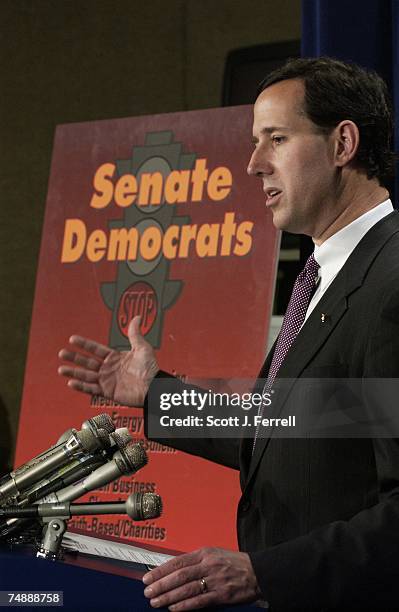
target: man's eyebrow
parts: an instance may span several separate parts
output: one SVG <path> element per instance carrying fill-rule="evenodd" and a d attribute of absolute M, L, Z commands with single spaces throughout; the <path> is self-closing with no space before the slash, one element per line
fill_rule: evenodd
<path fill-rule="evenodd" d="M 271 126 L 269 127 L 265 127 L 260 130 L 260 134 L 270 134 L 277 131 L 285 131 L 285 132 L 289 131 L 289 127 L 277 126 Z M 251 141 L 255 143 L 258 142 L 258 138 L 254 136 Z"/>

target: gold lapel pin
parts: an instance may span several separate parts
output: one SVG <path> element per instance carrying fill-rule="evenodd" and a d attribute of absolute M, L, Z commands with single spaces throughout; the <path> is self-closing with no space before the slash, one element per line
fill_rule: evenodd
<path fill-rule="evenodd" d="M 329 319 L 329 315 L 328 315 L 325 313 L 321 313 L 321 322 L 324 323 Z"/>

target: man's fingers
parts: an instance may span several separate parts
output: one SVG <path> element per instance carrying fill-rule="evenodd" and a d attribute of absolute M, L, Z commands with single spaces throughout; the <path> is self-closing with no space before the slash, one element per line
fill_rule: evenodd
<path fill-rule="evenodd" d="M 98 384 L 90 383 L 85 382 L 74 379 L 68 381 L 68 386 L 73 389 L 79 391 L 89 394 L 96 395 L 102 395 L 102 391 L 100 386 Z"/>
<path fill-rule="evenodd" d="M 103 359 L 109 355 L 112 351 L 112 349 L 93 340 L 88 339 L 77 335 L 72 335 L 69 340 L 70 344 L 77 346 L 87 352 L 92 354 L 101 359 Z"/>
<path fill-rule="evenodd" d="M 101 366 L 101 362 L 96 359 L 87 357 L 79 353 L 73 352 L 66 349 L 62 349 L 58 355 L 60 359 L 70 362 L 83 367 L 89 370 L 98 371 Z"/>
<path fill-rule="evenodd" d="M 215 598 L 215 594 L 211 592 L 191 598 L 185 600 L 178 603 L 172 604 L 168 607 L 171 612 L 183 612 L 189 610 L 195 610 L 219 604 L 218 600 Z"/>
<path fill-rule="evenodd" d="M 199 551 L 194 551 L 194 552 L 183 554 L 173 558 L 145 574 L 142 579 L 145 585 L 149 585 L 160 579 L 181 569 L 197 564 L 200 560 Z"/>
<path fill-rule="evenodd" d="M 200 551 L 194 551 L 194 552 L 178 556 L 170 560 L 146 574 L 143 578 L 143 582 L 148 585 L 144 592 L 145 596 L 150 598 L 150 602 L 153 607 L 169 606 L 174 604 L 181 605 L 179 602 L 186 600 L 190 600 L 193 604 L 193 609 L 198 603 L 197 598 L 209 594 L 202 592 L 200 580 L 202 578 L 201 557 Z M 204 607 L 210 603 L 209 597 L 206 598 L 199 607 Z"/>
<path fill-rule="evenodd" d="M 154 607 L 176 606 L 176 610 L 185 610 L 202 608 L 212 603 L 214 596 L 211 592 L 207 593 L 202 593 L 201 590 L 199 580 L 195 580 L 180 587 L 169 591 L 162 595 L 150 599 L 150 604 Z"/>
<path fill-rule="evenodd" d="M 188 554 L 182 555 L 171 560 L 147 574 L 143 578 L 143 582 L 148 585 L 144 591 L 144 595 L 150 599 L 151 607 L 158 608 L 167 606 L 173 612 L 181 612 L 226 603 L 232 604 L 246 601 L 251 602 L 256 600 L 260 594 L 248 554 L 212 548 L 203 548 Z"/>
<path fill-rule="evenodd" d="M 63 365 L 58 368 L 58 372 L 60 375 L 68 377 L 74 380 L 78 380 L 84 382 L 94 384 L 98 384 L 99 377 L 97 372 L 89 371 L 84 369 L 67 366 Z"/>
<path fill-rule="evenodd" d="M 144 593 L 147 597 L 153 598 L 164 593 L 195 581 L 197 590 L 195 594 L 201 592 L 199 578 L 198 578 L 200 569 L 198 565 L 192 565 L 171 573 L 149 585 L 145 590 Z"/>

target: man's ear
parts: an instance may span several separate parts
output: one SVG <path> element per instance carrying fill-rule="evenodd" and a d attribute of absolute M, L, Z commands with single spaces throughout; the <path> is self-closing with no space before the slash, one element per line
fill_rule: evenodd
<path fill-rule="evenodd" d="M 349 120 L 343 120 L 338 124 L 334 130 L 334 137 L 335 141 L 334 156 L 336 166 L 341 167 L 345 166 L 355 157 L 359 144 L 359 130 L 356 124 Z"/>

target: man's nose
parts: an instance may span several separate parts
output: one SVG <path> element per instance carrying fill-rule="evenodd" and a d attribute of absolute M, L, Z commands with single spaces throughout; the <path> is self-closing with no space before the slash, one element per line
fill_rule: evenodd
<path fill-rule="evenodd" d="M 269 175 L 273 173 L 273 167 L 267 157 L 265 151 L 261 151 L 257 149 L 255 149 L 252 154 L 249 162 L 247 168 L 247 173 L 252 176 L 256 176 L 261 177 L 264 175 Z"/>

